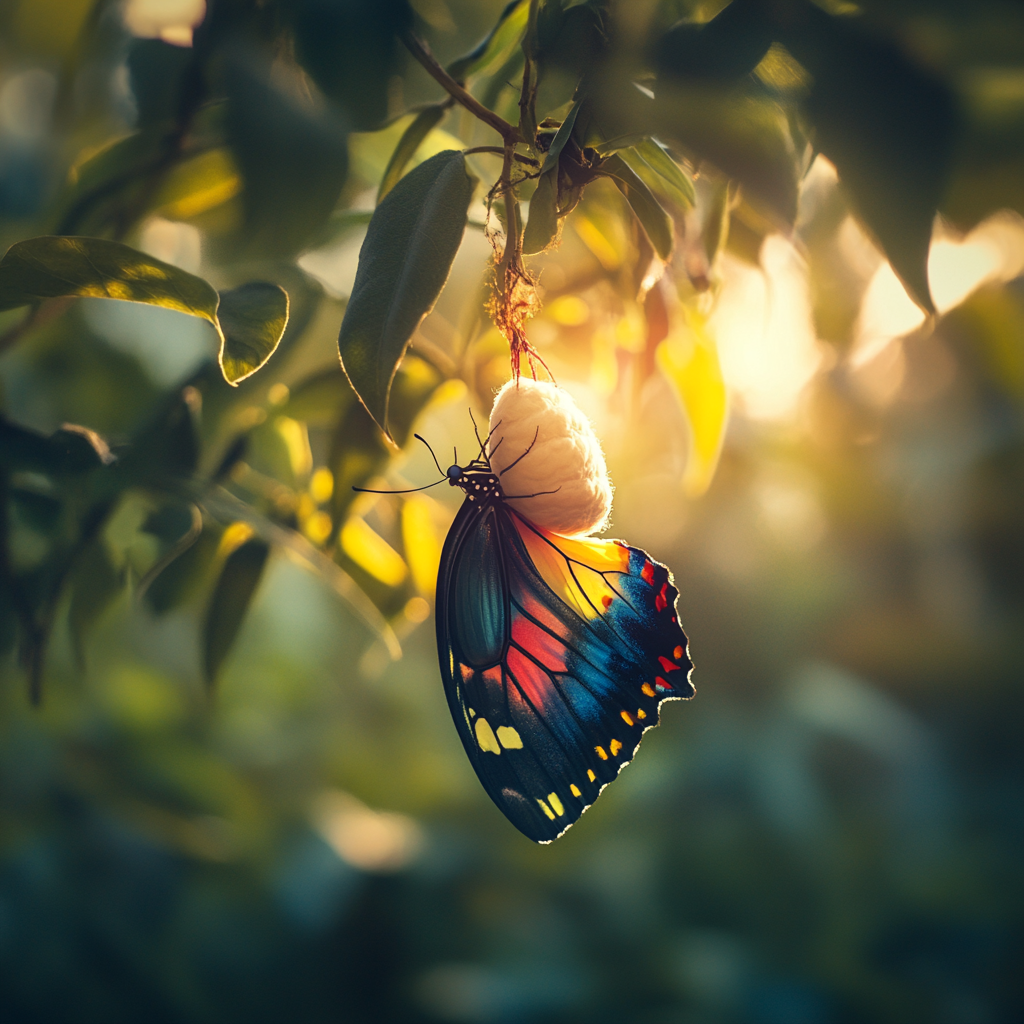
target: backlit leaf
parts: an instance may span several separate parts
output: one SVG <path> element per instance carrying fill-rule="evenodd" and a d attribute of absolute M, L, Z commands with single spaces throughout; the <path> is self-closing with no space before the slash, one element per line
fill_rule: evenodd
<path fill-rule="evenodd" d="M 220 353 L 220 364 L 225 380 L 234 385 L 248 377 L 265 364 L 279 344 L 287 325 L 289 313 L 289 299 L 286 291 L 278 285 L 267 282 L 251 282 L 221 294 L 218 316 L 223 334 L 223 340 Z"/>
<path fill-rule="evenodd" d="M 404 552 L 416 587 L 424 596 L 433 597 L 436 587 L 443 537 L 436 524 L 434 510 L 438 504 L 426 495 L 409 495 L 404 501 L 402 508 L 402 535 Z"/>
<path fill-rule="evenodd" d="M 217 319 L 218 296 L 216 290 L 203 279 L 118 242 L 95 238 L 45 236 L 14 243 L 0 262 L 0 311 L 52 298 L 86 296 L 118 299 L 161 306 L 204 318 L 219 330 Z"/>
<path fill-rule="evenodd" d="M 359 516 L 353 515 L 346 522 L 341 532 L 340 542 L 343 551 L 353 562 L 370 575 L 386 586 L 394 588 L 400 585 L 408 574 L 408 569 L 402 557 Z"/>
<path fill-rule="evenodd" d="M 955 129 L 953 98 L 945 84 L 915 64 L 889 41 L 872 36 L 850 19 L 830 16 L 810 2 L 797 6 L 798 16 L 786 21 L 779 38 L 809 72 L 813 80 L 804 108 L 815 128 L 815 144 L 834 164 L 855 205 L 913 299 L 927 312 L 935 312 L 928 285 L 927 262 L 934 219 L 948 180 Z"/>
<path fill-rule="evenodd" d="M 693 183 L 662 145 L 652 138 L 646 138 L 639 142 L 623 156 L 652 189 L 665 195 L 684 212 L 696 203 Z M 652 179 L 645 177 L 630 159 L 632 152 L 656 173 L 657 178 Z"/>
<path fill-rule="evenodd" d="M 686 329 L 672 335 L 659 345 L 656 353 L 658 364 L 681 402 L 690 430 L 689 455 L 683 479 L 684 492 L 691 497 L 698 497 L 706 491 L 712 481 L 718 461 L 728 417 L 728 398 L 714 341 L 707 331 L 703 317 L 694 312 L 688 312 Z"/>
<path fill-rule="evenodd" d="M 361 249 L 355 282 L 339 335 L 339 354 L 347 377 L 371 416 L 390 438 L 388 414 L 391 383 L 415 329 L 434 304 L 445 283 L 463 235 L 474 182 L 467 173 L 464 154 L 454 150 L 442 152 L 408 173 L 375 210 Z"/>
<path fill-rule="evenodd" d="M 602 163 L 602 172 L 608 174 L 625 197 L 636 215 L 659 257 L 665 261 L 670 257 L 673 246 L 673 231 L 671 219 L 655 198 L 648 187 L 619 155 L 612 155 Z"/>

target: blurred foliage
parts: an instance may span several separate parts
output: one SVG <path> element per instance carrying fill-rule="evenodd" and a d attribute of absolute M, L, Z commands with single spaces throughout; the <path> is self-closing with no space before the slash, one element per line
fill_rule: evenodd
<path fill-rule="evenodd" d="M 0 1010 L 5 1020 L 685 1021 L 690 1022 L 1013 1021 L 1022 1015 L 1020 676 L 1024 630 L 1024 12 L 1014 3 L 625 0 L 388 0 L 6 0 L 0 8 L 0 545 Z M 509 343 L 526 368 L 538 355 L 593 417 L 617 485 L 614 531 L 674 567 L 700 697 L 647 738 L 642 755 L 578 826 L 551 848 L 531 847 L 490 806 L 465 761 L 439 687 L 430 618 L 439 549 L 456 507 L 448 487 L 395 498 L 351 489 L 424 487 L 438 474 L 415 429 L 444 460 L 468 461 L 494 389 L 509 378 Z"/>

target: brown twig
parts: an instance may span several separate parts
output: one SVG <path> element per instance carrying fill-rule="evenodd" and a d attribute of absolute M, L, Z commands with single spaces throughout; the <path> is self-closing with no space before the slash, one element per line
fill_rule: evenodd
<path fill-rule="evenodd" d="M 444 70 L 433 56 L 426 43 L 421 40 L 410 30 L 405 30 L 401 36 L 403 42 L 410 52 L 432 77 L 461 105 L 500 134 L 507 145 L 514 144 L 522 141 L 519 129 L 482 104 Z"/>

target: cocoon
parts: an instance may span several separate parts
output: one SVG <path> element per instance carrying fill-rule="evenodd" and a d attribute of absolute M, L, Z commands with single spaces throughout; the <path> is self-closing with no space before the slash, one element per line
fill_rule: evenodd
<path fill-rule="evenodd" d="M 586 535 L 605 528 L 611 510 L 612 491 L 604 456 L 591 424 L 569 394 L 555 384 L 523 378 L 508 381 L 497 394 L 491 413 L 488 453 L 492 469 L 500 475 L 502 489 L 506 495 L 537 495 L 529 498 L 511 498 L 508 503 L 540 528 L 568 537 Z"/>

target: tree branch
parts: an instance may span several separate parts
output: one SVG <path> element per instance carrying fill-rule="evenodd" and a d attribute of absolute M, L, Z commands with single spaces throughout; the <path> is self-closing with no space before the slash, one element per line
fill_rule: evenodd
<path fill-rule="evenodd" d="M 421 40 L 409 29 L 401 34 L 402 41 L 410 52 L 432 77 L 460 104 L 501 135 L 506 144 L 515 144 L 522 141 L 519 130 L 495 113 L 484 106 L 461 85 L 451 77 L 432 55 L 426 43 Z"/>

